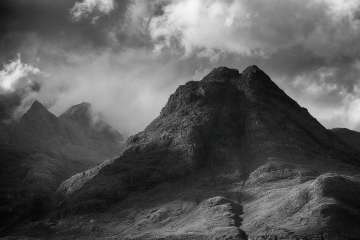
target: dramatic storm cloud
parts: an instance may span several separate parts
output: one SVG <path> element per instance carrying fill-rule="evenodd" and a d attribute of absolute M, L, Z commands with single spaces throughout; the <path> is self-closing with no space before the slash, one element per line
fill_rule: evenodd
<path fill-rule="evenodd" d="M 32 67 L 42 72 L 41 87 L 35 97 L 51 106 L 52 111 L 59 113 L 69 106 L 82 101 L 88 101 L 105 114 L 109 121 L 120 130 L 132 133 L 141 129 L 158 114 L 170 94 L 180 84 L 193 79 L 197 80 L 213 67 L 224 65 L 241 69 L 251 64 L 257 64 L 267 72 L 287 93 L 304 106 L 327 127 L 339 126 L 360 129 L 360 2 L 356 0 L 289 0 L 285 1 L 271 0 L 133 0 L 129 1 L 103 0 L 71 0 L 59 1 L 37 0 L 32 1 L 7 0 L 0 2 L 0 49 L 3 53 L 0 59 L 6 65 L 20 53 L 26 68 Z M 3 68 L 3 74 L 9 71 Z"/>

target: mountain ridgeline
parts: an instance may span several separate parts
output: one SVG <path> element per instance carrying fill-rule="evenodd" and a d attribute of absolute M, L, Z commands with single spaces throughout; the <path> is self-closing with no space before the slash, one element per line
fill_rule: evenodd
<path fill-rule="evenodd" d="M 342 130 L 328 130 L 283 91 L 258 66 L 250 66 L 241 73 L 237 70 L 224 67 L 216 68 L 200 81 L 191 81 L 178 87 L 159 114 L 145 129 L 129 138 L 121 155 L 75 175 L 63 182 L 57 190 L 57 207 L 51 211 L 51 217 L 45 218 L 36 225 L 43 230 L 34 235 L 33 225 L 24 224 L 12 231 L 18 234 L 43 237 L 45 232 L 48 239 L 142 239 L 146 240 L 165 239 L 215 239 L 219 240 L 238 239 L 300 239 L 339 239 L 344 240 L 357 239 L 360 235 L 360 154 L 356 143 L 360 141 L 356 133 Z M 58 118 L 50 114 L 40 113 L 39 117 L 50 130 L 38 133 L 50 139 L 56 129 L 55 139 L 47 141 L 50 147 L 64 140 L 76 143 L 79 137 L 88 146 L 102 146 L 98 141 L 93 145 L 94 134 L 101 139 L 112 139 L 107 131 L 97 135 L 88 126 L 86 104 L 73 107 Z M 68 129 L 81 129 L 83 135 Z M 65 152 L 58 151 L 65 156 L 70 151 L 68 147 Z M 24 121 L 32 121 L 30 117 L 24 115 Z M 35 146 L 43 146 L 34 140 Z M 33 131 L 28 136 L 35 136 Z"/>

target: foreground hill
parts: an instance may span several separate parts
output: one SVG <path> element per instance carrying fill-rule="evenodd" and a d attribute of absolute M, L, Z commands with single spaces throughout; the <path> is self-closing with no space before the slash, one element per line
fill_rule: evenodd
<path fill-rule="evenodd" d="M 260 238 L 289 239 L 303 237 L 310 239 L 355 239 L 359 236 L 360 188 L 359 174 L 360 170 L 359 153 L 324 127 L 304 109 L 288 96 L 258 67 L 252 65 L 242 72 L 224 67 L 216 68 L 200 81 L 192 81 L 180 86 L 170 98 L 158 117 L 141 132 L 129 138 L 122 156 L 98 167 L 68 179 L 57 191 L 61 196 L 55 217 L 24 225 L 16 229 L 16 235 L 30 235 L 44 237 L 48 239 L 210 239 L 246 239 L 246 234 L 253 239 Z"/>
<path fill-rule="evenodd" d="M 6 227 L 28 216 L 36 217 L 46 212 L 51 205 L 52 195 L 63 180 L 78 172 L 83 171 L 105 160 L 119 155 L 122 149 L 123 137 L 103 121 L 93 121 L 91 106 L 85 103 L 72 107 L 58 118 L 46 109 L 41 103 L 35 101 L 27 112 L 16 122 L 6 125 L 2 125 L 3 138 L 0 144 L 0 180 L 1 184 L 0 189 L 1 193 L 0 204 L 1 226 Z"/>

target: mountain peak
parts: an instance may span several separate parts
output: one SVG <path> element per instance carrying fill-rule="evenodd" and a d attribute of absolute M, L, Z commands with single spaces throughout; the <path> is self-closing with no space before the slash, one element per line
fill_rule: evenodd
<path fill-rule="evenodd" d="M 237 69 L 233 69 L 225 67 L 218 67 L 216 68 L 215 68 L 206 76 L 201 80 L 204 82 L 223 82 L 231 80 L 238 79 L 240 76 L 239 72 Z"/>
<path fill-rule="evenodd" d="M 48 118 L 56 118 L 55 115 L 54 115 L 50 112 L 48 110 L 43 104 L 36 100 L 32 103 L 32 104 L 28 111 L 24 114 L 22 118 L 37 118 L 41 119 Z"/>
<path fill-rule="evenodd" d="M 243 70 L 243 74 L 248 73 L 249 73 L 264 72 L 256 65 L 251 65 L 247 67 L 246 67 L 244 71 Z"/>
<path fill-rule="evenodd" d="M 19 125 L 21 130 L 19 131 L 24 131 L 30 134 L 34 134 L 38 136 L 39 135 L 46 133 L 45 135 L 48 136 L 48 132 L 45 131 L 52 131 L 56 128 L 57 124 L 57 117 L 46 108 L 43 104 L 38 101 L 34 101 L 31 106 L 25 114 L 21 117 Z M 28 130 L 31 129 L 33 130 Z"/>
<path fill-rule="evenodd" d="M 83 113 L 91 111 L 91 107 L 92 108 L 90 103 L 86 102 L 82 102 L 82 103 L 72 106 L 64 113 L 67 114 L 72 114 Z"/>
<path fill-rule="evenodd" d="M 269 76 L 256 65 L 253 65 L 246 68 L 241 74 L 241 81 L 237 82 L 238 87 L 251 99 L 260 97 L 261 96 L 265 97 L 265 96 L 269 97 L 269 93 L 271 95 L 282 96 L 285 101 L 285 97 L 288 101 L 290 98 L 273 82 Z"/>
<path fill-rule="evenodd" d="M 92 108 L 91 104 L 87 102 L 82 102 L 82 103 L 72 106 L 62 114 L 61 114 L 60 118 L 71 119 L 71 120 L 85 124 L 89 124 L 91 122 Z"/>
<path fill-rule="evenodd" d="M 32 104 L 29 110 L 29 111 L 38 110 L 42 110 L 40 111 L 45 110 L 47 111 L 47 110 L 42 103 L 41 103 L 37 100 L 35 100 Z"/>
<path fill-rule="evenodd" d="M 258 95 L 257 94 L 263 95 L 270 91 L 276 91 L 282 90 L 270 79 L 270 77 L 256 65 L 249 66 L 241 73 L 236 69 L 225 67 L 219 67 L 215 68 L 207 75 L 201 81 L 205 83 L 212 82 L 230 82 L 235 85 L 236 85 L 242 90 L 246 93 Z"/>
<path fill-rule="evenodd" d="M 242 80 L 248 83 L 248 84 L 252 83 L 253 85 L 255 84 L 259 84 L 264 85 L 264 84 L 268 85 L 270 84 L 275 85 L 268 75 L 257 66 L 255 65 L 254 65 L 247 67 L 242 73 Z"/>

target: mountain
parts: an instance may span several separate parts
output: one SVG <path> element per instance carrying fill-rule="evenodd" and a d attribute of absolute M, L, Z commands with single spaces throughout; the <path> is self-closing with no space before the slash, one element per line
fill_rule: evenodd
<path fill-rule="evenodd" d="M 58 117 L 66 127 L 69 140 L 76 145 L 82 145 L 86 148 L 87 158 L 91 158 L 93 161 L 97 161 L 102 158 L 111 158 L 121 153 L 121 146 L 124 140 L 122 135 L 103 120 L 102 116 L 94 111 L 89 103 L 82 103 L 71 107 Z"/>
<path fill-rule="evenodd" d="M 9 143 L 15 146 L 31 151 L 33 150 L 38 151 L 42 151 L 51 152 L 54 146 L 57 146 L 65 143 L 65 136 L 63 136 L 63 132 L 64 132 L 62 124 L 58 120 L 56 116 L 50 112 L 39 102 L 35 101 L 31 106 L 27 112 L 21 117 L 19 121 L 15 123 L 11 126 L 10 139 Z"/>
<path fill-rule="evenodd" d="M 103 194 L 105 199 L 115 194 L 117 199 L 126 196 L 130 189 L 143 188 L 171 178 L 184 176 L 200 168 L 233 169 L 238 169 L 244 177 L 257 167 L 271 159 L 297 164 L 301 164 L 324 171 L 334 165 L 347 169 L 347 162 L 355 161 L 355 152 L 347 151 L 347 146 L 311 116 L 306 109 L 301 107 L 273 83 L 267 75 L 255 66 L 251 66 L 241 74 L 236 70 L 225 68 L 216 68 L 200 82 L 193 81 L 179 87 L 162 110 L 159 116 L 141 132 L 131 137 L 122 156 L 104 168 L 89 186 L 96 196 Z M 97 184 L 104 186 L 106 182 L 107 187 L 98 192 L 94 189 Z"/>
<path fill-rule="evenodd" d="M 10 137 L 8 143 L 30 151 L 41 151 L 55 157 L 77 162 L 81 165 L 78 170 L 74 168 L 74 171 L 83 170 L 95 165 L 101 162 L 105 159 L 113 157 L 120 154 L 122 143 L 124 140 L 122 136 L 102 119 L 94 120 L 100 116 L 96 113 L 94 113 L 89 103 L 84 103 L 70 107 L 70 108 L 58 117 L 51 113 L 39 102 L 35 101 L 19 121 L 11 126 Z"/>
<path fill-rule="evenodd" d="M 360 205 L 357 198 L 360 194 L 360 172 L 359 152 L 323 126 L 304 108 L 300 106 L 283 91 L 258 66 L 250 66 L 241 73 L 237 70 L 224 67 L 216 68 L 200 81 L 192 81 L 180 86 L 170 98 L 158 117 L 151 122 L 143 131 L 129 138 L 123 154 L 118 158 L 90 171 L 76 176 L 63 183 L 57 191 L 63 195 L 57 213 L 63 217 L 60 224 L 55 224 L 55 230 L 71 234 L 66 228 L 73 226 L 83 238 L 91 236 L 86 229 L 94 227 L 99 237 L 112 235 L 128 239 L 244 239 L 245 235 L 241 228 L 252 238 L 269 237 L 289 239 L 302 237 L 320 239 L 355 239 L 359 234 Z M 216 212 L 223 216 L 220 225 L 214 225 L 219 218 Z M 239 218 L 243 211 L 243 221 Z"/>
<path fill-rule="evenodd" d="M 2 138 L 0 144 L 0 179 L 1 183 L 0 188 L 1 195 L 0 206 L 0 232 L 2 227 L 10 227 L 22 219 L 37 216 L 48 211 L 52 204 L 53 195 L 61 182 L 78 172 L 83 171 L 96 165 L 103 161 L 120 155 L 123 145 L 123 136 L 102 120 L 93 121 L 94 114 L 90 104 L 82 104 L 72 107 L 59 117 L 51 114 L 40 102 L 35 101 L 24 115 L 16 122 L 0 127 Z M 81 122 L 86 118 L 87 124 Z"/>
<path fill-rule="evenodd" d="M 71 120 L 80 124 L 84 126 L 90 127 L 90 126 L 92 122 L 92 117 L 93 113 L 92 111 L 91 104 L 86 102 L 85 102 L 78 104 L 71 107 L 59 116 L 61 117 L 59 118 Z"/>
<path fill-rule="evenodd" d="M 58 117 L 51 113 L 39 102 L 35 101 L 21 119 L 10 127 L 10 139 L 8 143 L 30 151 L 37 151 L 44 152 L 55 157 L 70 160 L 68 161 L 78 162 L 79 168 L 83 170 L 95 165 L 101 162 L 105 159 L 113 157 L 120 154 L 121 150 L 121 145 L 124 140 L 122 136 L 102 119 L 94 120 L 98 115 L 94 113 L 89 103 L 84 103 L 70 107 L 70 108 Z M 74 173 L 80 169 L 73 169 Z"/>

